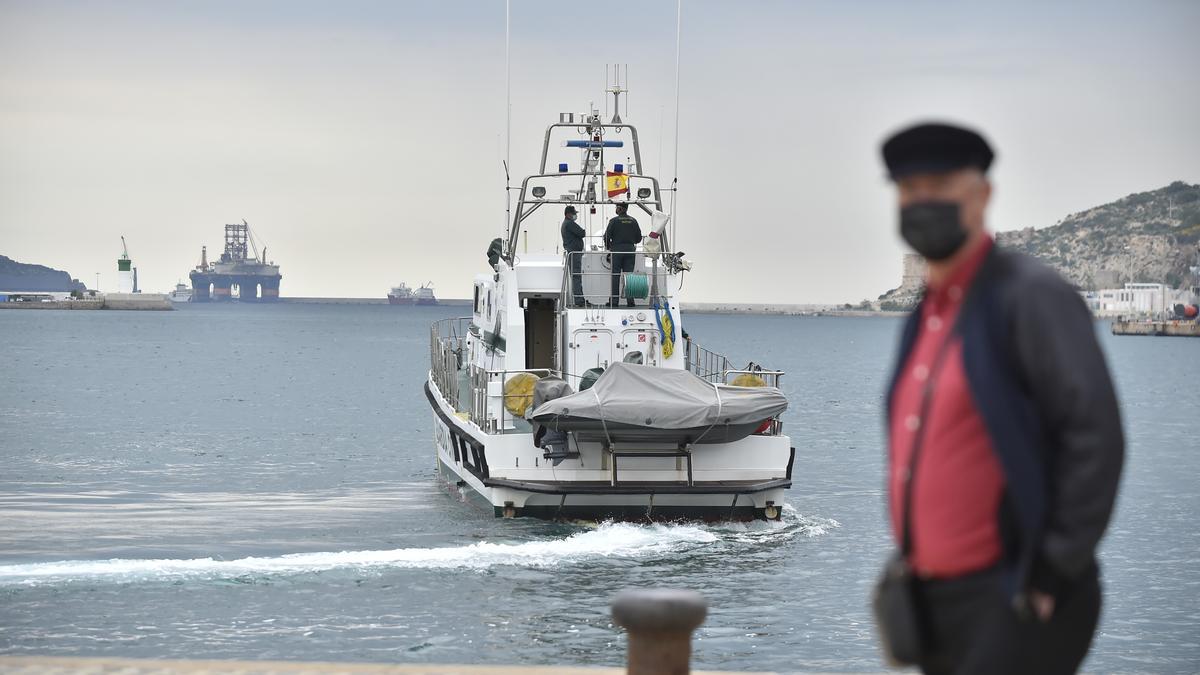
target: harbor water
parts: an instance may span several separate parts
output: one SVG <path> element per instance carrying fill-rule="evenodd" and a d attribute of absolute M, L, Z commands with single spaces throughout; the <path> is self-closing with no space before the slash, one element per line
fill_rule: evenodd
<path fill-rule="evenodd" d="M 0 654 L 522 664 L 617 665 L 624 659 L 624 637 L 608 616 L 608 600 L 623 587 L 656 585 L 695 588 L 710 598 L 711 613 L 693 643 L 697 667 L 738 670 L 878 670 L 882 667 L 867 607 L 869 589 L 890 544 L 885 521 L 881 405 L 899 324 L 899 319 L 689 315 L 684 320 L 690 335 L 707 348 L 787 370 L 785 428 L 797 449 L 793 482 L 782 522 L 751 524 L 556 523 L 494 519 L 435 478 L 431 414 L 421 390 L 429 360 L 428 325 L 465 308 L 281 303 L 274 305 L 182 305 L 177 312 L 7 312 L 0 315 L 0 373 Z M 1200 448 L 1198 429 L 1200 341 L 1153 337 L 1119 338 L 1096 326 L 1117 381 L 1130 445 L 1117 515 L 1101 552 L 1107 599 L 1087 669 L 1093 671 L 1196 672 L 1200 665 Z"/>

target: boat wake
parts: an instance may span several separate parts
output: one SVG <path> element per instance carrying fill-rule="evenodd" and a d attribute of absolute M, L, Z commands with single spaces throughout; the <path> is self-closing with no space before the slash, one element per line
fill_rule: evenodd
<path fill-rule="evenodd" d="M 301 575 L 340 570 L 367 573 L 395 569 L 461 569 L 481 571 L 500 566 L 543 568 L 577 564 L 602 559 L 642 559 L 701 551 L 716 546 L 728 551 L 725 544 L 767 543 L 776 539 L 797 536 L 817 536 L 838 525 L 836 521 L 808 519 L 785 509 L 783 522 L 752 525 L 706 525 L 695 523 L 659 524 L 602 523 L 563 538 L 513 543 L 483 542 L 462 546 L 364 551 L 316 552 L 225 560 L 214 558 L 73 560 L 0 566 L 0 588 L 33 587 L 76 582 L 99 583 L 172 582 L 192 580 L 238 580 Z"/>

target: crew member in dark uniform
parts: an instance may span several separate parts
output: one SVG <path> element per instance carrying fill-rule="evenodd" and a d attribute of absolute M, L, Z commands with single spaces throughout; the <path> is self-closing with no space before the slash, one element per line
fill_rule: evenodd
<path fill-rule="evenodd" d="M 619 202 L 616 206 L 617 215 L 609 221 L 604 234 L 605 248 L 611 252 L 611 265 L 612 277 L 610 307 L 616 307 L 619 303 L 620 280 L 622 272 L 633 272 L 635 268 L 636 246 L 643 239 L 638 221 L 627 214 L 627 205 Z M 627 299 L 627 306 L 634 307 L 633 299 Z"/>
<path fill-rule="evenodd" d="M 928 285 L 905 327 L 888 397 L 889 492 L 893 529 L 907 573 L 896 573 L 881 583 L 876 605 L 888 650 L 897 661 L 913 661 L 926 673 L 1074 673 L 1087 654 L 1100 612 L 1101 598 L 1096 552 L 1113 510 L 1125 450 L 1120 410 L 1090 312 L 1074 289 L 1052 269 L 1021 253 L 997 247 L 984 222 L 992 187 L 987 175 L 994 153 L 982 136 L 969 129 L 942 124 L 920 124 L 897 133 L 883 144 L 882 155 L 896 190 L 901 236 L 928 263 Z M 899 587 L 907 579 L 909 595 L 882 592 Z"/>
<path fill-rule="evenodd" d="M 564 211 L 565 217 L 561 227 L 561 233 L 563 248 L 568 256 L 568 262 L 571 275 L 571 283 L 572 295 L 575 307 L 583 307 L 585 300 L 582 288 L 581 263 L 584 244 L 585 231 L 576 221 L 577 209 L 572 205 L 568 205 Z"/>

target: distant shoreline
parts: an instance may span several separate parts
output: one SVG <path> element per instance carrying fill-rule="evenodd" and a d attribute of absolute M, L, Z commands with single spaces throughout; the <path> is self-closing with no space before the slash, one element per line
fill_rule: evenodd
<path fill-rule="evenodd" d="M 342 304 L 365 305 L 386 305 L 390 303 L 387 298 L 376 298 L 372 297 L 362 298 L 303 297 L 281 297 L 279 302 L 301 304 Z M 473 301 L 466 299 L 452 299 L 438 299 L 437 305 L 424 305 L 427 306 L 469 306 Z M 408 307 L 418 305 L 402 305 Z"/>
<path fill-rule="evenodd" d="M 835 306 L 825 305 L 705 303 L 683 303 L 680 308 L 687 313 L 723 315 L 761 315 L 851 317 L 897 317 L 906 316 L 908 312 L 862 310 L 858 309 L 842 309 Z M 279 302 L 298 304 L 388 305 L 388 299 L 373 297 L 347 298 L 321 297 L 281 297 Z M 438 299 L 438 306 L 471 306 L 471 299 Z M 403 305 L 408 308 L 414 305 Z"/>
<path fill-rule="evenodd" d="M 909 312 L 897 311 L 880 311 L 856 309 L 843 309 L 827 305 L 790 305 L 706 303 L 683 303 L 680 308 L 685 312 L 698 314 L 737 315 L 819 316 L 832 317 L 905 317 Z"/>

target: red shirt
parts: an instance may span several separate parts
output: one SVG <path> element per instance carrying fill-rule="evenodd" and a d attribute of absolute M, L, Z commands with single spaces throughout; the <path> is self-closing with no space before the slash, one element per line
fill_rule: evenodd
<path fill-rule="evenodd" d="M 895 539 L 900 542 L 905 480 L 919 428 L 925 426 L 923 444 L 913 479 L 912 514 L 910 520 L 912 548 L 909 562 L 920 577 L 953 578 L 991 566 L 1003 554 L 997 516 L 1004 488 L 1004 476 L 968 385 L 962 358 L 962 338 L 950 334 L 964 299 L 993 243 L 990 237 L 942 283 L 930 285 L 923 305 L 917 337 L 893 391 L 890 430 L 889 498 Z M 929 410 L 924 420 L 920 416 L 926 381 L 935 376 Z M 948 338 L 947 352 L 939 373 L 932 373 L 938 352 Z"/>

